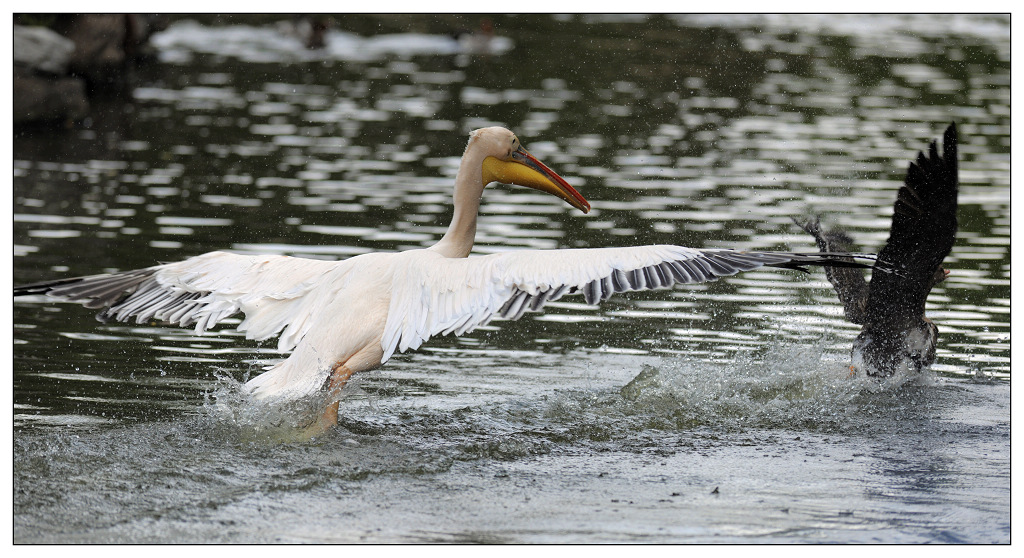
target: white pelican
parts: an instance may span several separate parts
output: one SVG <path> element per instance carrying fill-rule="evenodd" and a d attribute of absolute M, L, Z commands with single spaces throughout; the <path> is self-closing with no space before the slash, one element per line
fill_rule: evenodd
<path fill-rule="evenodd" d="M 245 387 L 255 398 L 289 401 L 328 391 L 332 400 L 312 427 L 313 434 L 336 424 L 338 403 L 335 396 L 352 374 L 382 366 L 396 351 L 414 350 L 433 335 L 453 333 L 460 336 L 496 317 L 515 319 L 567 294 L 581 293 L 590 304 L 607 299 L 614 293 L 668 287 L 675 284 L 707 281 L 764 266 L 801 269 L 807 265 L 867 266 L 828 255 L 693 249 L 669 245 L 591 249 L 525 250 L 468 258 L 474 243 L 480 197 L 488 183 L 501 182 L 533 188 L 555 195 L 586 214 L 591 205 L 562 178 L 528 153 L 511 131 L 496 126 L 472 131 L 456 177 L 453 220 L 443 237 L 432 247 L 395 253 L 370 253 L 335 262 L 276 255 L 241 255 L 217 251 L 143 269 L 60 280 L 15 288 L 15 295 L 44 293 L 93 308 L 104 308 L 97 318 L 142 323 L 152 320 L 194 328 L 199 334 L 239 311 L 246 315 L 238 327 L 250 339 L 263 340 L 280 334 L 278 347 L 291 356 L 246 383 Z"/>
<path fill-rule="evenodd" d="M 944 131 L 943 156 L 939 156 L 935 142 L 930 143 L 929 156 L 919 153 L 916 162 L 910 163 L 903 186 L 898 191 L 889 237 L 879 256 L 879 260 L 892 263 L 895 272 L 873 274 L 870 283 L 866 282 L 861 269 L 847 268 L 826 268 L 825 272 L 843 304 L 848 321 L 864 326 L 853 344 L 851 371 L 862 370 L 873 376 L 891 376 L 900 371 L 918 372 L 934 362 L 938 332 L 937 326 L 925 316 L 925 302 L 932 288 L 950 273 L 940 266 L 954 244 L 957 228 L 958 167 L 957 152 L 958 135 L 954 122 Z M 817 219 L 800 226 L 813 235 L 822 252 L 847 251 L 852 247 L 852 240 L 842 229 L 823 232 Z"/>

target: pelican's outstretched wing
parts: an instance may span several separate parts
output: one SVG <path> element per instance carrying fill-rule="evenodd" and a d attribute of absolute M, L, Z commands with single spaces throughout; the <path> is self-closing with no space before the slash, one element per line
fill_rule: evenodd
<path fill-rule="evenodd" d="M 900 189 L 895 203 L 890 235 L 878 258 L 896 269 L 898 273 L 876 273 L 872 276 L 867 311 L 868 315 L 887 320 L 917 320 L 924 314 L 925 301 L 936 280 L 942 261 L 949 253 L 954 243 L 957 230 L 958 163 L 958 136 L 955 124 L 951 124 L 943 135 L 943 154 L 940 158 L 935 141 L 930 144 L 927 157 L 922 153 L 909 165 L 904 184 Z M 910 324 L 893 323 L 902 329 Z"/>
<path fill-rule="evenodd" d="M 671 287 L 675 284 L 704 282 L 765 266 L 799 269 L 810 265 L 869 266 L 850 261 L 847 254 L 802 254 L 767 252 L 743 252 L 727 250 L 701 250 L 669 245 L 635 247 L 555 250 L 524 250 L 460 259 L 447 259 L 429 250 L 408 253 L 408 260 L 395 268 L 388 318 L 381 341 L 385 361 L 395 352 L 417 348 L 433 335 L 453 333 L 461 335 L 495 318 L 518 319 L 525 311 L 538 311 L 547 303 L 568 294 L 580 293 L 590 305 L 605 300 L 616 293 Z"/>
<path fill-rule="evenodd" d="M 238 329 L 245 332 L 249 338 L 260 340 L 272 337 L 286 328 L 279 342 L 280 350 L 290 350 L 304 334 L 309 320 L 318 308 L 303 297 L 329 274 L 343 272 L 342 263 L 284 256 L 257 256 L 212 252 L 181 261 L 137 270 L 67 279 L 18 287 L 14 291 L 14 295 L 45 294 L 72 302 L 82 303 L 88 308 L 104 308 L 97 316 L 100 320 L 127 321 L 133 317 L 138 324 L 153 320 L 185 327 L 194 324 L 197 333 L 209 329 L 225 318 L 241 311 L 247 316 Z"/>

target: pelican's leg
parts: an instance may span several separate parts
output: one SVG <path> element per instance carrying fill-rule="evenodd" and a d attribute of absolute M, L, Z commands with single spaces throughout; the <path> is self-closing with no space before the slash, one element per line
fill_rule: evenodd
<path fill-rule="evenodd" d="M 328 404 L 320 417 L 314 422 L 302 430 L 302 437 L 314 437 L 324 433 L 337 425 L 340 394 L 353 372 L 342 363 L 338 363 L 333 368 L 327 384 L 327 398 Z"/>
<path fill-rule="evenodd" d="M 352 375 L 353 371 L 340 362 L 333 369 L 329 381 L 327 390 L 328 390 L 330 404 L 326 408 L 319 422 L 323 424 L 327 427 L 332 427 L 337 425 L 338 411 L 340 400 L 340 393 Z"/>

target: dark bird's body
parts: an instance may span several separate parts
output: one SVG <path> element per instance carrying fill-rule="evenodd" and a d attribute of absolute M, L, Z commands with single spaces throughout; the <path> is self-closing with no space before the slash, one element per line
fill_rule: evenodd
<path fill-rule="evenodd" d="M 925 316 L 925 302 L 932 288 L 949 273 L 940 266 L 954 244 L 957 228 L 958 164 L 957 148 L 958 138 L 955 124 L 951 124 L 943 135 L 943 153 L 940 157 L 935 141 L 931 143 L 927 155 L 920 153 L 915 161 L 910 163 L 904 183 L 897 195 L 889 238 L 878 256 L 878 262 L 891 267 L 894 272 L 873 273 L 869 284 L 860 269 L 832 267 L 825 269 L 826 275 L 838 294 L 848 320 L 863 326 L 852 347 L 852 368 L 874 376 L 890 376 L 904 370 L 916 372 L 934 363 L 938 331 L 938 327 Z M 850 251 L 852 239 L 843 230 L 822 231 L 816 219 L 801 226 L 816 239 L 819 249 L 825 252 Z"/>

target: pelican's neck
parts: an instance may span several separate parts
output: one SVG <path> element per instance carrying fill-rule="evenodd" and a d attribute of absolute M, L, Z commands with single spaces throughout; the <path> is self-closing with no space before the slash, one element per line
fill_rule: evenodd
<path fill-rule="evenodd" d="M 455 181 L 453 218 L 445 234 L 439 242 L 430 248 L 449 258 L 463 258 L 468 256 L 474 244 L 480 200 L 483 189 L 482 176 L 483 155 L 475 152 L 470 144 L 463 156 Z"/>

